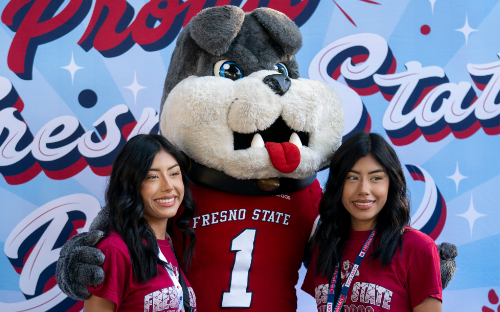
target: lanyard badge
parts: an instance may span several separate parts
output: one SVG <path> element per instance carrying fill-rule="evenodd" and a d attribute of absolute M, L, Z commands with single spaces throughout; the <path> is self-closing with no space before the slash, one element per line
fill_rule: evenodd
<path fill-rule="evenodd" d="M 177 292 L 179 300 L 179 306 L 178 310 L 179 312 L 183 310 L 183 290 L 176 275 L 175 274 L 173 269 L 173 265 L 168 261 L 161 251 L 161 250 L 158 245 L 158 255 L 159 259 L 167 263 L 168 264 L 164 266 L 172 281 L 173 282 Z M 182 273 L 179 268 L 179 275 L 182 274 Z"/>
<path fill-rule="evenodd" d="M 349 275 L 348 276 L 346 281 L 341 290 L 341 292 L 336 304 L 334 308 L 335 285 L 339 274 L 340 263 L 342 256 L 340 260 L 336 265 L 332 278 L 329 290 L 327 302 L 327 312 L 340 312 L 342 305 L 346 298 L 351 285 L 353 279 L 358 270 L 360 265 L 372 243 L 377 232 L 376 226 L 372 231 L 367 239 L 358 255 Z"/>

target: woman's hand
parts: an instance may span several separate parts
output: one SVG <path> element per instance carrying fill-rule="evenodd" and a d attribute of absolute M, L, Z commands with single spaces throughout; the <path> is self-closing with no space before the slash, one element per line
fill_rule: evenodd
<path fill-rule="evenodd" d="M 116 305 L 113 301 L 93 295 L 91 295 L 84 303 L 84 307 L 83 312 L 114 312 L 116 309 Z"/>
<path fill-rule="evenodd" d="M 414 312 L 441 312 L 442 310 L 442 304 L 440 300 L 429 296 L 420 304 L 413 309 Z"/>

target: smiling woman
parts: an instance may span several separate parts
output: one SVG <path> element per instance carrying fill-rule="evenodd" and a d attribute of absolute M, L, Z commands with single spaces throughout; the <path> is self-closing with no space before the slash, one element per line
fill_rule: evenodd
<path fill-rule="evenodd" d="M 184 253 L 184 263 L 189 264 L 195 241 L 195 234 L 188 224 L 192 219 L 195 209 L 195 205 L 190 193 L 187 172 L 187 161 L 184 155 L 172 146 L 164 137 L 157 135 L 137 135 L 126 143 L 115 159 L 106 194 L 106 203 L 109 208 L 110 235 L 96 246 L 103 252 L 106 258 L 103 267 L 105 275 L 104 282 L 96 287 L 88 286 L 91 297 L 85 301 L 84 311 L 148 311 L 152 308 L 159 311 L 197 311 L 194 293 L 180 269 L 172 247 L 169 234 L 173 225 L 171 221 L 182 203 L 184 207 L 182 215 L 178 217 L 175 224 L 185 236 L 189 236 L 189 244 Z"/>
<path fill-rule="evenodd" d="M 394 150 L 379 134 L 361 132 L 350 136 L 335 153 L 330 164 L 330 171 L 324 195 L 319 205 L 321 220 L 316 236 L 316 247 L 302 289 L 315 297 L 318 304 L 318 311 L 331 310 L 339 311 L 343 307 L 345 311 L 417 311 L 441 311 L 442 290 L 439 255 L 434 241 L 425 234 L 409 227 L 410 211 L 405 179 L 400 162 Z"/>

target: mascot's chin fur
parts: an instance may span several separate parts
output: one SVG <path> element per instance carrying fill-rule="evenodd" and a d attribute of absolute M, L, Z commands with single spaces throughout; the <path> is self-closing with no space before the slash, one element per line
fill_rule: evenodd
<path fill-rule="evenodd" d="M 160 115 L 161 132 L 191 159 L 190 177 L 194 184 L 192 189 L 198 208 L 193 224 L 197 237 L 194 260 L 186 275 L 193 286 L 201 311 L 221 311 L 228 308 L 256 311 L 295 311 L 297 307 L 295 289 L 301 262 L 318 218 L 317 206 L 321 197 L 321 188 L 315 178 L 316 172 L 326 166 L 342 141 L 343 121 L 342 105 L 334 91 L 324 83 L 300 78 L 295 55 L 302 46 L 302 38 L 298 27 L 282 13 L 262 7 L 248 14 L 233 5 L 202 10 L 179 34 L 165 82 Z M 103 281 L 103 272 L 96 264 L 103 260 L 103 255 L 95 247 L 106 228 L 106 206 L 94 221 L 90 232 L 76 235 L 63 247 L 57 268 L 57 278 L 60 288 L 71 297 L 81 299 L 88 298 L 87 284 L 97 285 Z M 456 270 L 452 260 L 457 250 L 447 245 L 441 249 L 444 286 Z M 176 235 L 174 226 L 173 240 L 178 257 L 182 255 L 182 235 Z"/>

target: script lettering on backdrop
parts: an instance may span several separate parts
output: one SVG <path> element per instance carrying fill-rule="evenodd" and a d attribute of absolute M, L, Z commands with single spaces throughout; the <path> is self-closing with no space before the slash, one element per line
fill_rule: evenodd
<path fill-rule="evenodd" d="M 451 83 L 447 77 L 443 69 L 437 66 L 424 67 L 417 61 L 406 62 L 405 66 L 407 70 L 401 73 L 395 73 L 396 61 L 385 39 L 375 34 L 364 33 L 344 37 L 328 45 L 317 54 L 311 63 L 309 69 L 310 78 L 326 82 L 335 90 L 346 107 L 346 125 L 344 137 L 363 130 L 370 130 L 370 117 L 360 96 L 374 94 L 380 91 L 389 104 L 383 118 L 382 123 L 392 143 L 399 146 L 410 144 L 423 135 L 428 142 L 441 141 L 451 133 L 458 139 L 468 138 L 480 129 L 489 135 L 500 135 L 500 61 L 484 64 L 467 64 L 467 69 L 475 85 L 483 93 L 478 97 L 470 82 Z M 347 86 L 337 81 L 342 74 Z"/>
<path fill-rule="evenodd" d="M 0 173 L 11 186 L 25 183 L 36 177 L 42 170 L 50 179 L 61 180 L 72 177 L 80 172 L 88 165 L 95 174 L 102 176 L 109 175 L 114 158 L 126 140 L 140 133 L 159 133 L 159 116 L 154 108 L 145 108 L 142 113 L 141 118 L 137 121 L 126 105 L 122 104 L 113 107 L 109 110 L 93 124 L 96 130 L 86 131 L 75 116 L 61 116 L 50 121 L 45 125 L 34 136 L 21 114 L 24 106 L 17 92 L 9 80 L 0 76 Z"/>
<path fill-rule="evenodd" d="M 68 239 L 79 232 L 88 231 L 91 222 L 97 215 L 101 208 L 97 198 L 87 194 L 74 194 L 55 199 L 32 212 L 18 224 L 10 234 L 5 242 L 4 251 L 14 269 L 20 276 L 19 287 L 27 300 L 16 303 L 0 303 L 0 311 L 80 311 L 83 307 L 83 302 L 74 300 L 66 296 L 58 287 L 55 276 L 57 262 L 61 248 Z"/>
<path fill-rule="evenodd" d="M 299 26 L 305 23 L 314 12 L 320 0 L 304 0 L 292 5 L 293 1 L 271 0 L 264 1 L 260 0 L 218 0 L 214 1 L 202 0 L 151 0 L 142 7 L 134 19 L 135 9 L 126 0 L 96 0 L 89 24 L 78 43 L 87 52 L 93 47 L 105 57 L 114 57 L 124 53 L 137 43 L 146 51 L 158 51 L 169 45 L 177 36 L 180 31 L 198 12 L 209 6 L 217 6 L 229 4 L 241 6 L 244 11 L 248 12 L 262 6 L 266 6 L 284 13 Z M 16 33 L 13 39 L 9 50 L 7 62 L 10 69 L 22 79 L 31 80 L 34 60 L 36 52 L 38 46 L 60 38 L 73 30 L 82 22 L 89 12 L 92 6 L 92 0 L 70 0 L 62 10 L 56 14 L 64 1 L 58 0 L 12 0 L 6 5 L 1 17 L 2 22 Z"/>

